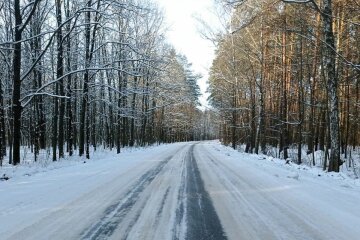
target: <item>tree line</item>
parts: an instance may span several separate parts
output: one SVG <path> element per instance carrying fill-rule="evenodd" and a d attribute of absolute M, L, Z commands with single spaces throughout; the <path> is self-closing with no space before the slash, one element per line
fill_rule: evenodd
<path fill-rule="evenodd" d="M 166 42 L 162 11 L 151 1 L 147 0 L 10 0 L 0 2 L 0 165 L 7 154 L 10 164 L 20 164 L 22 148 L 30 148 L 36 161 L 41 150 L 50 150 L 53 161 L 76 154 L 90 158 L 90 148 L 95 150 L 100 147 L 116 149 L 119 154 L 123 146 L 142 146 L 159 142 L 187 141 L 206 137 L 204 124 L 209 117 L 197 108 L 199 89 L 196 82 L 200 76 L 194 73 L 186 57 L 180 55 Z"/>
<path fill-rule="evenodd" d="M 228 31 L 216 39 L 217 45 L 216 57 L 211 68 L 210 79 L 210 100 L 212 105 L 221 116 L 221 138 L 224 143 L 229 144 L 234 148 L 241 144 L 246 144 L 245 152 L 268 153 L 268 146 L 276 146 L 279 150 L 278 155 L 286 159 L 289 157 L 289 148 L 297 149 L 296 162 L 300 164 L 303 158 L 302 149 L 305 145 L 308 154 L 312 154 L 313 164 L 315 164 L 314 151 L 321 150 L 325 152 L 324 170 L 339 171 L 339 166 L 345 161 L 351 166 L 351 153 L 360 143 L 359 109 L 360 49 L 360 2 L 356 0 L 264 0 L 250 1 L 242 0 L 240 1 L 222 1 L 224 6 L 231 9 L 231 17 L 228 23 Z"/>

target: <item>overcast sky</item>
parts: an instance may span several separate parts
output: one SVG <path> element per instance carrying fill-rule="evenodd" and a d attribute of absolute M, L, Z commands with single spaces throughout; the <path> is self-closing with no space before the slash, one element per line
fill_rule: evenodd
<path fill-rule="evenodd" d="M 213 4 L 213 0 L 156 0 L 159 4 L 160 8 L 164 9 L 166 23 L 169 27 L 168 37 L 169 41 L 175 48 L 178 52 L 186 56 L 193 65 L 193 69 L 196 73 L 200 73 L 203 77 L 199 82 L 199 84 L 201 91 L 204 95 L 200 100 L 202 104 L 206 103 L 207 95 L 204 94 L 206 90 L 206 84 L 208 77 L 208 71 L 214 57 L 214 46 L 210 41 L 203 39 L 198 31 L 200 25 L 196 19 L 196 17 L 200 17 L 206 21 L 214 20 L 214 16 L 212 12 Z"/>

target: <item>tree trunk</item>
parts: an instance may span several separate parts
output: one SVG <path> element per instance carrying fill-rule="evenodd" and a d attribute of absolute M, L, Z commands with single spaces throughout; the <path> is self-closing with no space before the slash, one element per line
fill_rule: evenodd
<path fill-rule="evenodd" d="M 302 142 L 303 122 L 303 103 L 304 99 L 303 94 L 303 40 L 301 36 L 300 38 L 300 47 L 299 51 L 300 57 L 299 59 L 300 63 L 300 68 L 298 80 L 299 87 L 298 94 L 298 117 L 299 121 L 298 126 L 298 158 L 297 163 L 300 165 L 302 162 Z"/>
<path fill-rule="evenodd" d="M 21 122 L 22 108 L 20 100 L 21 94 L 21 47 L 22 33 L 20 28 L 22 24 L 22 18 L 20 6 L 20 0 L 14 0 L 15 25 L 14 32 L 14 38 L 13 63 L 13 94 L 12 98 L 13 128 L 12 140 L 13 148 L 13 160 L 11 164 L 16 165 L 20 163 L 20 156 L 21 134 Z"/>
<path fill-rule="evenodd" d="M 333 26 L 332 19 L 333 21 L 332 6 L 332 0 L 323 0 L 323 12 L 322 16 L 323 20 L 323 26 L 325 47 L 325 53 L 323 58 L 326 74 L 328 95 L 330 112 L 329 111 L 330 119 L 330 129 L 331 151 L 329 161 L 329 166 L 328 171 L 339 172 L 340 160 L 340 140 L 339 121 L 338 80 L 336 73 L 336 50 L 333 30 Z"/>
<path fill-rule="evenodd" d="M 73 154 L 74 135 L 73 126 L 73 119 L 72 98 L 72 77 L 70 73 L 67 78 L 67 84 L 66 93 L 67 99 L 66 103 L 67 117 L 67 150 L 70 156 L 74 155 Z M 71 72 L 71 40 L 70 36 L 68 36 L 66 43 L 67 59 L 66 64 L 67 72 Z M 66 18 L 68 19 L 70 15 L 69 12 L 70 14 L 69 0 L 67 0 L 65 4 L 64 2 Z M 67 23 L 66 29 L 67 33 L 70 34 L 71 25 Z"/>
<path fill-rule="evenodd" d="M 0 166 L 2 166 L 4 156 L 6 155 L 6 151 L 5 126 L 5 116 L 3 100 L 3 93 L 2 84 L 0 84 Z M 2 76 L 1 72 L 0 75 L 1 76 Z"/>
<path fill-rule="evenodd" d="M 80 125 L 79 129 L 80 133 L 79 144 L 79 156 L 83 156 L 85 151 L 84 146 L 85 148 L 85 131 L 88 132 L 88 124 L 87 126 L 88 120 L 87 114 L 88 108 L 88 102 L 89 98 L 88 94 L 89 90 L 88 83 L 89 85 L 89 72 L 88 68 L 90 67 L 90 41 L 91 29 L 90 25 L 91 17 L 91 13 L 89 10 L 86 14 L 85 27 L 85 67 L 85 71 L 83 79 L 83 88 L 81 108 L 80 119 Z M 89 0 L 88 3 L 88 7 L 91 8 L 92 2 L 93 1 Z M 86 136 L 87 140 L 90 136 Z"/>
<path fill-rule="evenodd" d="M 129 144 L 131 147 L 134 146 L 135 142 L 135 126 L 136 108 L 135 110 L 136 102 L 136 98 L 137 94 L 136 94 L 138 78 L 136 75 L 134 78 L 134 92 L 132 96 L 131 108 L 132 116 L 130 126 L 130 144 Z"/>
<path fill-rule="evenodd" d="M 60 0 L 56 0 L 56 14 L 58 30 L 57 33 L 57 79 L 62 78 L 64 74 L 63 53 L 63 45 L 62 40 L 63 42 L 62 28 L 60 27 L 62 23 L 62 19 L 61 2 Z M 55 106 L 59 103 L 58 128 L 58 136 L 54 136 L 58 138 L 59 155 L 59 159 L 64 157 L 64 130 L 65 132 L 64 126 L 65 106 L 65 102 L 64 98 L 61 98 Z M 64 96 L 65 95 L 64 86 L 64 81 L 60 80 L 58 84 L 59 88 L 59 92 L 60 96 Z M 53 126 L 53 127 L 57 127 L 57 123 Z M 55 154 L 55 159 L 53 160 L 56 160 L 56 156 Z M 56 148 L 56 142 L 55 144 L 54 142 L 55 146 Z M 55 130 L 54 133 L 56 133 Z"/>

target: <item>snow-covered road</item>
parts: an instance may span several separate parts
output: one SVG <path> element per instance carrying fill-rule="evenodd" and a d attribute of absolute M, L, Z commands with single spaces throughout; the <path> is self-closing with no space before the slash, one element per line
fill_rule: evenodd
<path fill-rule="evenodd" d="M 258 157 L 234 152 L 224 152 L 224 148 L 216 142 L 201 142 L 199 143 L 183 143 L 161 146 L 136 152 L 122 154 L 115 159 L 100 160 L 58 169 L 30 176 L 23 176 L 16 179 L 0 183 L 0 239 L 129 239 L 137 240 L 144 239 L 186 239 L 190 240 L 255 239 L 359 239 L 360 233 L 358 226 L 360 222 L 360 188 L 338 184 L 333 184 L 307 176 L 294 177 L 286 170 L 251 159 Z"/>

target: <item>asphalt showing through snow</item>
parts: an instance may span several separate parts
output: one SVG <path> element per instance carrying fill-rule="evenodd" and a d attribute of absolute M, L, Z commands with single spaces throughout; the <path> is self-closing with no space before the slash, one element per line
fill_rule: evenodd
<path fill-rule="evenodd" d="M 218 216 L 208 193 L 205 188 L 194 154 L 194 146 L 192 144 L 182 159 L 183 173 L 181 176 L 181 184 L 178 191 L 176 215 L 173 228 L 172 239 L 201 240 L 223 240 L 227 239 L 225 235 Z M 142 206 L 135 208 L 136 203 L 143 197 L 144 191 L 156 178 L 162 178 L 161 173 L 170 161 L 175 161 L 173 155 L 160 162 L 141 176 L 129 190 L 125 193 L 121 199 L 107 207 L 101 218 L 87 229 L 81 235 L 81 239 L 88 240 L 109 239 L 121 224 L 126 221 L 126 227 L 122 234 L 121 239 L 127 239 L 132 229 L 139 219 L 146 202 L 141 202 Z M 169 197 L 171 186 L 169 186 L 163 196 L 156 217 L 160 219 L 166 202 Z M 186 229 L 185 235 L 181 235 L 181 229 Z M 131 216 L 128 215 L 132 212 Z"/>
<path fill-rule="evenodd" d="M 211 199 L 208 193 L 205 189 L 203 180 L 202 180 L 200 172 L 193 153 L 194 145 L 192 145 L 186 157 L 187 179 L 187 187 L 186 191 L 187 195 L 187 230 L 186 239 L 193 240 L 222 240 L 227 239 L 225 235 L 218 216 L 216 212 Z"/>

